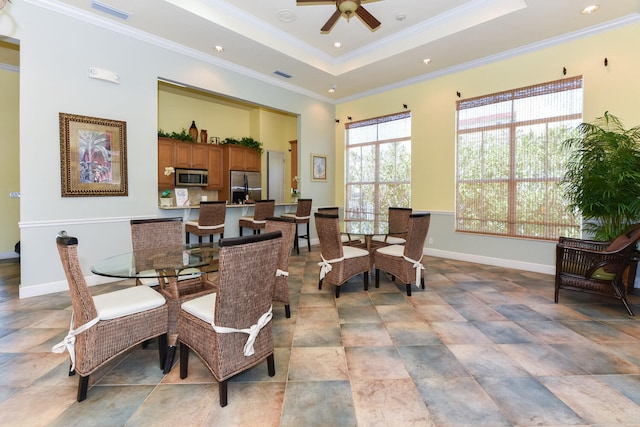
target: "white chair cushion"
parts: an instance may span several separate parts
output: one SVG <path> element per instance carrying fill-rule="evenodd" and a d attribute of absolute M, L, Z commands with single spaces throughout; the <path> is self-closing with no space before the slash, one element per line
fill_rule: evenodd
<path fill-rule="evenodd" d="M 198 221 L 188 221 L 184 224 L 197 227 L 198 229 L 205 230 L 213 230 L 219 228 L 224 227 L 225 223 L 221 224 L 209 226 L 201 226 Z"/>
<path fill-rule="evenodd" d="M 399 257 L 403 257 L 405 247 L 402 245 L 388 245 L 390 246 L 385 246 L 377 249 L 377 252 L 387 255 Z"/>
<path fill-rule="evenodd" d="M 151 278 L 144 277 L 138 279 L 141 284 L 147 286 L 151 286 L 151 287 L 160 285 L 159 284 L 159 279 L 157 278 Z"/>
<path fill-rule="evenodd" d="M 199 277 L 202 273 L 199 269 L 195 268 L 188 268 L 183 270 L 182 269 L 180 277 L 179 275 L 178 277 L 178 281 L 195 278 Z"/>
<path fill-rule="evenodd" d="M 178 276 L 178 281 L 200 277 L 202 273 L 199 269 L 195 268 L 189 268 L 182 271 L 182 275 Z M 142 285 L 149 286 L 159 286 L 159 278 L 155 277 L 142 277 L 138 279 Z M 158 274 L 153 270 L 146 270 L 140 273 Z"/>
<path fill-rule="evenodd" d="M 402 245 L 406 243 L 406 239 L 392 236 L 373 236 L 371 240 L 378 242 L 384 242 L 390 245 Z"/>
<path fill-rule="evenodd" d="M 212 293 L 197 298 L 186 301 L 181 305 L 181 308 L 188 313 L 210 324 L 213 322 L 216 297 L 216 293 Z"/>
<path fill-rule="evenodd" d="M 283 217 L 293 218 L 297 220 L 303 220 L 310 219 L 310 216 L 296 216 L 296 214 L 290 213 L 286 213 L 282 214 L 282 216 Z"/>
<path fill-rule="evenodd" d="M 101 320 L 106 320 L 113 319 L 141 312 L 162 306 L 166 302 L 163 296 L 149 287 L 143 286 L 135 286 L 128 288 L 100 295 L 93 297 L 94 302 L 98 315 Z"/>
<path fill-rule="evenodd" d="M 241 220 L 250 221 L 254 223 L 259 224 L 266 223 L 266 221 L 264 220 L 255 220 L 254 217 L 246 216 L 242 216 L 238 219 Z"/>
<path fill-rule="evenodd" d="M 367 250 L 350 246 L 343 246 L 343 255 L 345 259 L 361 257 L 362 256 L 369 256 L 369 252 Z"/>

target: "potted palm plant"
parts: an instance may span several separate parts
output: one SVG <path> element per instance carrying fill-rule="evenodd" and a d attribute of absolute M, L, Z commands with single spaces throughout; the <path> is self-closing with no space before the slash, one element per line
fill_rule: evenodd
<path fill-rule="evenodd" d="M 580 212 L 585 222 L 583 228 L 597 240 L 606 241 L 612 240 L 623 233 L 632 225 L 640 221 L 640 125 L 626 130 L 620 119 L 606 111 L 603 117 L 599 117 L 592 123 L 583 123 L 578 126 L 577 135 L 564 141 L 564 146 L 572 152 L 562 182 L 570 208 Z"/>

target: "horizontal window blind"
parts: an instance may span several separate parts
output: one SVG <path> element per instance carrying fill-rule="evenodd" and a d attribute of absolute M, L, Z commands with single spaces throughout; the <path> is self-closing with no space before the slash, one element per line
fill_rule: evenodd
<path fill-rule="evenodd" d="M 559 186 L 569 154 L 563 151 L 562 142 L 571 135 L 582 121 L 583 96 L 582 77 L 578 76 L 492 94 L 457 102 L 456 199 L 456 231 L 553 240 L 561 235 L 578 237 L 580 230 L 579 219 L 568 209 Z"/>

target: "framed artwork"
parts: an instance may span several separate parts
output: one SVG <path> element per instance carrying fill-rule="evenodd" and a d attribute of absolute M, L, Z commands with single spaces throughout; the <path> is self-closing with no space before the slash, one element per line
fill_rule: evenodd
<path fill-rule="evenodd" d="M 326 168 L 327 164 L 327 157 L 322 155 L 312 154 L 311 157 L 311 165 L 312 175 L 311 179 L 314 181 L 326 181 L 327 177 L 327 172 Z"/>
<path fill-rule="evenodd" d="M 62 197 L 121 196 L 128 196 L 127 173 L 126 140 L 126 122 L 64 113 L 59 113 L 60 136 L 61 192 Z"/>

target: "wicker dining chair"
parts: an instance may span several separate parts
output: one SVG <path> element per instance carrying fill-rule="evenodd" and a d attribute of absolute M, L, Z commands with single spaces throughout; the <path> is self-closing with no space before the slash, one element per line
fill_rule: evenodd
<path fill-rule="evenodd" d="M 265 222 L 267 217 L 273 217 L 275 209 L 275 200 L 256 200 L 254 207 L 254 216 L 241 216 L 239 219 L 239 235 L 243 236 L 243 228 L 248 228 L 253 230 L 253 234 L 259 234 L 261 230 L 265 228 Z"/>
<path fill-rule="evenodd" d="M 363 236 L 359 235 L 345 234 L 341 234 L 341 241 L 343 245 L 351 245 L 360 246 L 364 244 L 364 240 Z M 322 214 L 333 215 L 339 216 L 339 207 L 317 207 L 317 212 Z"/>
<path fill-rule="evenodd" d="M 406 290 L 407 296 L 411 296 L 411 282 L 415 281 L 417 286 L 425 289 L 423 272 L 424 268 L 422 262 L 424 246 L 430 223 L 430 213 L 416 213 L 409 216 L 409 226 L 407 236 L 407 242 L 403 245 L 390 245 L 379 248 L 374 252 L 375 276 L 375 286 L 379 287 L 380 270 L 385 271 L 406 284 Z"/>
<path fill-rule="evenodd" d="M 294 247 L 299 255 L 299 237 L 307 240 L 308 251 L 311 252 L 310 235 L 310 218 L 312 206 L 312 199 L 298 199 L 296 211 L 295 213 L 286 213 L 281 216 L 295 219 L 295 234 Z M 299 235 L 298 228 L 298 224 L 306 224 L 306 235 Z"/>
<path fill-rule="evenodd" d="M 169 309 L 168 314 L 168 328 L 169 344 L 164 373 L 169 373 L 174 360 L 178 329 L 178 313 L 183 302 L 214 292 L 217 286 L 213 273 L 202 274 L 198 269 L 183 270 L 179 276 L 170 275 L 163 278 L 142 278 L 136 279 L 138 284 L 153 286 L 159 285 L 157 289 L 167 300 Z M 172 256 L 181 259 L 183 255 L 183 227 L 182 219 L 178 217 L 172 218 L 142 219 L 130 220 L 133 248 L 134 252 L 143 252 L 150 249 L 161 249 L 166 250 L 166 256 Z M 146 259 L 136 259 L 144 268 L 148 267 Z"/>
<path fill-rule="evenodd" d="M 216 293 L 188 301 L 182 305 L 179 317 L 180 362 L 180 378 L 187 378 L 190 349 L 198 355 L 219 383 L 219 400 L 222 407 L 227 406 L 227 383 L 230 378 L 256 365 L 266 358 L 269 376 L 275 376 L 274 344 L 271 319 L 273 291 L 282 236 L 280 231 L 235 238 L 225 238 L 220 241 L 219 256 L 220 276 L 219 287 Z"/>
<path fill-rule="evenodd" d="M 289 285 L 288 276 L 289 278 L 289 261 L 294 243 L 295 232 L 298 225 L 293 218 L 283 217 L 269 217 L 266 221 L 265 232 L 281 231 L 282 235 L 281 245 L 279 250 L 278 265 L 274 287 L 273 301 L 276 301 L 284 303 L 286 319 L 291 317 L 290 308 Z"/>
<path fill-rule="evenodd" d="M 342 244 L 337 215 L 329 215 L 317 212 L 314 214 L 318 237 L 320 242 L 321 256 L 322 260 L 319 264 L 320 268 L 320 273 L 318 286 L 321 290 L 324 281 L 335 286 L 335 297 L 339 298 L 341 285 L 359 273 L 363 273 L 364 285 L 364 290 L 368 290 L 370 263 L 370 256 L 367 250 L 347 245 Z"/>
<path fill-rule="evenodd" d="M 70 375 L 79 374 L 77 401 L 80 402 L 86 399 L 90 375 L 99 368 L 133 347 L 155 337 L 159 337 L 159 360 L 162 369 L 166 356 L 167 342 L 168 306 L 164 297 L 151 288 L 144 286 L 135 286 L 92 297 L 88 287 L 78 259 L 78 240 L 62 232 L 57 236 L 56 242 L 60 258 L 67 279 L 73 309 L 69 333 L 62 342 L 53 347 L 53 351 L 59 353 L 68 350 L 71 360 Z"/>
<path fill-rule="evenodd" d="M 161 249 L 182 246 L 182 239 L 183 225 L 182 218 L 178 217 L 162 218 L 138 219 L 130 220 L 130 226 L 133 252 L 138 252 L 153 249 Z M 159 285 L 159 278 L 136 278 L 137 285 L 155 286 Z M 145 260 L 140 259 L 139 262 L 143 263 Z M 136 266 L 138 270 L 144 268 Z"/>
<path fill-rule="evenodd" d="M 408 230 L 409 217 L 412 212 L 412 208 L 392 207 L 388 207 L 388 234 L 375 236 L 372 237 L 372 246 L 376 246 L 378 247 L 395 244 L 402 245 L 406 243 L 406 238 Z"/>
<path fill-rule="evenodd" d="M 220 234 L 219 238 L 223 238 L 226 214 L 226 201 L 200 201 L 199 215 L 197 221 L 186 221 L 185 226 L 186 242 L 190 244 L 190 234 L 198 235 L 199 243 L 202 243 L 203 236 L 209 236 L 209 241 L 212 242 L 215 234 Z"/>
<path fill-rule="evenodd" d="M 560 237 L 556 247 L 555 304 L 559 302 L 559 289 L 570 290 L 617 298 L 622 302 L 630 316 L 634 314 L 626 298 L 628 290 L 625 286 L 624 276 L 630 268 L 635 272 L 637 264 L 637 244 L 640 239 L 640 224 L 637 224 L 611 242 L 604 242 L 564 237 Z M 632 287 L 635 274 L 629 274 L 631 281 L 628 285 Z"/>

